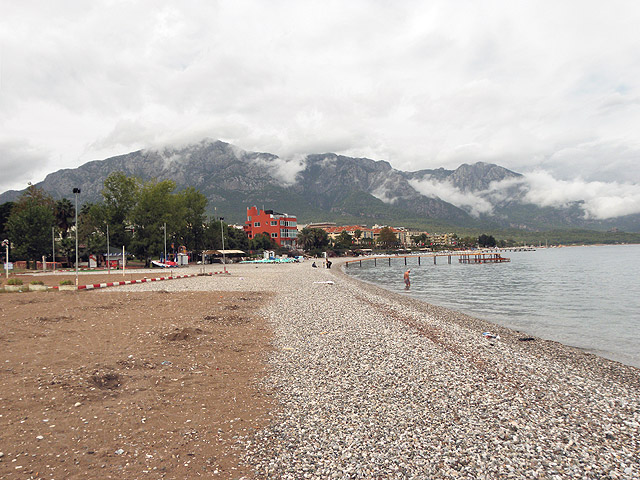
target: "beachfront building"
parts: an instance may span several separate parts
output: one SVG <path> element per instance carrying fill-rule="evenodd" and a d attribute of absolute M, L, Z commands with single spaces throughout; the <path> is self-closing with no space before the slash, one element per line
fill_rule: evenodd
<path fill-rule="evenodd" d="M 339 237 L 342 232 L 348 233 L 353 239 L 354 245 L 365 245 L 377 242 L 380 232 L 384 226 L 376 225 L 370 228 L 362 225 L 352 225 L 348 226 L 335 226 L 323 227 L 322 229 L 327 232 L 329 238 L 334 241 Z M 406 231 L 401 228 L 390 227 L 398 239 L 398 242 L 403 245 L 408 245 L 408 236 Z M 356 238 L 356 231 L 360 231 L 359 238 Z"/>
<path fill-rule="evenodd" d="M 455 246 L 456 242 L 456 235 L 451 233 L 446 234 L 430 233 L 423 231 L 412 230 L 405 227 L 388 227 L 396 236 L 399 245 L 406 248 L 420 246 L 424 247 L 435 246 Z M 330 240 L 334 241 L 339 237 L 342 232 L 346 232 L 352 237 L 354 245 L 366 246 L 366 245 L 377 242 L 381 231 L 384 225 L 375 225 L 371 227 L 360 225 L 337 226 L 329 223 L 318 224 L 309 224 L 307 227 L 321 228 L 322 230 L 326 231 Z M 423 236 L 424 242 L 417 242 L 413 239 Z M 359 238 L 356 238 L 355 231 L 360 231 Z"/>
<path fill-rule="evenodd" d="M 260 233 L 266 234 L 280 246 L 289 247 L 293 247 L 297 237 L 297 218 L 288 214 L 275 212 L 272 210 L 259 210 L 254 206 L 247 209 L 247 219 L 244 225 L 244 230 L 250 240 Z"/>
<path fill-rule="evenodd" d="M 298 230 L 300 231 L 304 228 L 312 229 L 317 228 L 324 229 L 337 226 L 335 222 L 319 222 L 315 223 L 310 223 L 306 225 L 298 225 Z"/>
<path fill-rule="evenodd" d="M 405 230 L 399 228 L 393 227 L 387 227 L 395 234 L 399 245 L 404 246 L 408 246 L 407 240 L 409 240 Z M 386 226 L 380 225 L 374 225 L 371 229 L 372 238 L 377 242 L 379 237 L 382 230 Z"/>
<path fill-rule="evenodd" d="M 364 235 L 364 231 L 370 229 L 357 225 L 352 226 L 331 226 L 322 228 L 327 232 L 329 239 L 335 241 L 339 237 L 342 232 L 347 232 L 353 239 L 355 243 L 356 241 L 355 234 L 356 230 L 360 230 Z"/>
<path fill-rule="evenodd" d="M 431 245 L 448 246 L 455 246 L 457 238 L 455 234 L 451 233 L 445 234 L 433 234 L 429 235 L 429 238 Z"/>

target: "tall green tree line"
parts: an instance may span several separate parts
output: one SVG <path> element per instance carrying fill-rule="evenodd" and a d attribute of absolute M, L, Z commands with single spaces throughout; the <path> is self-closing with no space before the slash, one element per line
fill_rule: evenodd
<path fill-rule="evenodd" d="M 159 257 L 164 251 L 164 241 L 166 236 L 169 251 L 185 246 L 188 251 L 198 252 L 207 249 L 220 249 L 222 245 L 222 231 L 225 237 L 225 247 L 244 250 L 248 249 L 248 240 L 243 231 L 231 228 L 219 219 L 208 219 L 206 215 L 207 200 L 202 193 L 191 187 L 175 193 L 176 183 L 170 180 L 142 182 L 121 172 L 116 172 L 109 175 L 104 184 L 101 202 L 84 204 L 78 213 L 78 235 L 79 243 L 86 246 L 88 252 L 101 253 L 106 251 L 108 233 L 110 246 L 118 248 L 124 247 L 148 265 L 153 257 Z M 34 186 L 30 186 L 14 204 L 4 204 L 0 206 L 3 233 L 10 239 L 13 251 L 12 258 L 34 260 L 51 253 L 52 241 L 52 227 L 56 240 L 57 257 L 64 256 L 72 257 L 75 247 L 75 235 L 71 235 L 75 222 L 75 206 L 66 198 L 55 201 L 42 190 Z"/>

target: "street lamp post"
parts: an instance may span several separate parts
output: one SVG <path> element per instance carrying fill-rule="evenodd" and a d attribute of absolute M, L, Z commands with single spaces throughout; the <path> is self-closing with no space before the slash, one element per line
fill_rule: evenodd
<path fill-rule="evenodd" d="M 55 227 L 52 227 L 52 249 L 53 269 L 54 274 L 56 270 L 55 259 Z"/>
<path fill-rule="evenodd" d="M 224 230 L 223 223 L 224 217 L 220 217 L 221 229 L 222 243 L 223 263 L 223 269 L 226 274 L 226 259 L 225 255 L 224 238 Z"/>
<path fill-rule="evenodd" d="M 163 261 L 166 266 L 167 263 L 167 252 L 166 229 L 166 222 L 165 222 L 163 227 L 164 231 L 164 257 Z"/>
<path fill-rule="evenodd" d="M 73 188 L 73 192 L 75 195 L 75 285 L 78 286 L 78 228 L 78 194 L 82 192 L 80 188 Z"/>
<path fill-rule="evenodd" d="M 107 222 L 106 227 L 106 237 L 107 251 L 106 258 L 108 269 L 108 274 L 110 274 L 110 257 L 109 259 L 110 254 L 109 235 L 109 225 Z"/>
<path fill-rule="evenodd" d="M 8 280 L 9 272 L 9 243 L 10 243 L 8 239 L 6 239 L 2 241 L 2 245 L 6 247 L 5 266 L 6 273 L 6 277 Z"/>

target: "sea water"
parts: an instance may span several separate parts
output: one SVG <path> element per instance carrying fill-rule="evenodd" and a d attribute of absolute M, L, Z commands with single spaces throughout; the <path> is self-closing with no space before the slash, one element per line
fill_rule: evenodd
<path fill-rule="evenodd" d="M 622 245 L 618 246 L 603 246 L 548 248 L 519 252 L 503 252 L 502 256 L 510 258 L 512 262 L 496 264 L 459 264 L 457 256 L 452 256 L 450 265 L 446 257 L 438 257 L 435 266 L 432 258 L 422 257 L 419 266 L 417 257 L 408 257 L 406 266 L 403 257 L 392 258 L 390 267 L 387 259 L 378 259 L 376 267 L 371 259 L 363 260 L 361 268 L 357 262 L 346 268 L 346 272 L 362 280 L 377 284 L 387 289 L 412 296 L 430 303 L 466 313 L 522 332 L 584 349 L 605 357 L 640 368 L 640 245 Z M 407 293 L 404 289 L 403 273 L 407 268 L 411 269 L 411 288 Z"/>

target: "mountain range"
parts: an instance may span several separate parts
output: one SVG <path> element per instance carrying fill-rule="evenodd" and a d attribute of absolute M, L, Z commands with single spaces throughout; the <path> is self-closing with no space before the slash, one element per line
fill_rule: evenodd
<path fill-rule="evenodd" d="M 77 168 L 60 170 L 50 174 L 37 185 L 56 198 L 73 198 L 72 188 L 81 188 L 80 203 L 100 201 L 104 180 L 111 172 L 120 171 L 145 181 L 171 179 L 176 182 L 178 191 L 192 185 L 208 198 L 208 208 L 231 222 L 241 223 L 245 221 L 246 207 L 254 205 L 297 216 L 299 223 L 331 221 L 341 224 L 384 224 L 443 230 L 450 227 L 503 229 L 512 228 L 533 231 L 568 228 L 586 228 L 596 230 L 618 229 L 630 232 L 640 232 L 640 214 L 608 220 L 587 219 L 579 203 L 563 207 L 540 207 L 527 200 L 527 191 L 522 175 L 497 165 L 482 162 L 462 165 L 455 170 L 439 169 L 408 172 L 395 169 L 387 162 L 326 153 L 286 160 L 269 153 L 250 152 L 221 141 L 205 140 L 185 147 L 142 150 L 101 160 L 91 161 Z M 0 194 L 0 204 L 17 198 L 21 192 L 13 190 Z"/>

